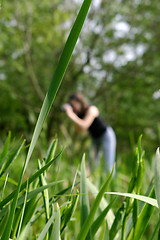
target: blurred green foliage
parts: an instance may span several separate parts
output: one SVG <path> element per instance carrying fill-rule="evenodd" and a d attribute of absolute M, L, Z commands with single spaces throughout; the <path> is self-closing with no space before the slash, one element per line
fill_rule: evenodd
<path fill-rule="evenodd" d="M 137 1 L 102 0 L 93 3 L 79 40 L 55 102 L 44 127 L 43 135 L 47 140 L 56 134 L 66 141 L 71 135 L 75 140 L 75 146 L 73 150 L 70 140 L 69 145 L 76 155 L 80 148 L 87 149 L 86 137 L 82 136 L 83 144 L 76 142 L 77 137 L 71 124 L 60 110 L 60 106 L 65 102 L 72 91 L 82 91 L 91 102 L 99 107 L 102 115 L 108 123 L 112 125 L 117 135 L 118 149 L 122 153 L 128 151 L 129 145 L 134 146 L 137 138 L 142 132 L 146 154 L 154 153 L 159 143 L 159 120 L 160 98 L 156 98 L 155 92 L 159 91 L 160 59 L 160 48 L 159 41 L 160 31 L 158 27 L 160 20 L 159 14 L 160 4 L 159 0 Z M 0 43 L 0 134 L 2 139 L 10 129 L 14 135 L 23 135 L 30 142 L 34 126 L 45 95 L 70 29 L 75 17 L 75 13 L 79 7 L 80 1 L 72 0 L 68 1 L 56 0 L 52 1 L 46 0 L 40 3 L 36 0 L 20 1 L 15 0 L 11 2 L 5 1 L 1 11 L 0 24 L 1 28 Z"/>

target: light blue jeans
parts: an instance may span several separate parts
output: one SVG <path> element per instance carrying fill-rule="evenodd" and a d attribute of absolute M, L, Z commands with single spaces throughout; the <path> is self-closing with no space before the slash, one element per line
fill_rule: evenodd
<path fill-rule="evenodd" d="M 98 138 L 93 138 L 92 144 L 93 146 L 94 153 L 94 157 L 95 165 L 97 166 L 99 165 L 100 153 L 100 148 L 102 147 L 104 155 L 104 159 L 105 159 L 104 163 L 104 167 L 106 171 L 110 171 L 111 172 L 115 161 L 116 153 L 116 136 L 114 130 L 113 131 L 112 127 L 108 126 L 106 130 L 103 134 L 103 135 Z"/>

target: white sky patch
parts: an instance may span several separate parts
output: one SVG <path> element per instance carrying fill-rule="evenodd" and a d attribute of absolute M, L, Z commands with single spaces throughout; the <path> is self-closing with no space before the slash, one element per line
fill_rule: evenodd
<path fill-rule="evenodd" d="M 0 73 L 0 80 L 4 81 L 6 79 L 6 75 L 4 73 Z"/>
<path fill-rule="evenodd" d="M 6 27 L 16 27 L 18 24 L 16 19 L 11 19 L 10 21 L 6 21 L 6 20 L 3 22 Z"/>
<path fill-rule="evenodd" d="M 110 50 L 106 52 L 103 56 L 103 61 L 106 63 L 111 63 L 115 61 L 117 57 L 117 53 L 113 50 Z"/>
<path fill-rule="evenodd" d="M 116 23 L 114 23 L 114 30 L 115 28 L 114 36 L 118 38 L 122 38 L 123 37 L 128 33 L 130 29 L 130 25 L 127 23 L 123 21 Z"/>
<path fill-rule="evenodd" d="M 84 66 L 83 70 L 86 74 L 90 73 L 91 69 L 89 65 L 85 65 L 87 66 Z"/>
<path fill-rule="evenodd" d="M 137 46 L 133 46 L 129 44 L 123 44 L 120 49 L 120 50 L 122 53 L 123 54 L 119 54 L 114 50 L 109 50 L 104 53 L 103 57 L 103 61 L 106 63 L 112 63 L 117 67 L 123 66 L 124 65 L 128 63 L 126 62 L 133 61 L 137 58 L 143 55 L 147 47 L 142 44 L 138 44 Z"/>
<path fill-rule="evenodd" d="M 156 91 L 153 93 L 153 98 L 156 100 L 160 98 L 160 89 Z"/>

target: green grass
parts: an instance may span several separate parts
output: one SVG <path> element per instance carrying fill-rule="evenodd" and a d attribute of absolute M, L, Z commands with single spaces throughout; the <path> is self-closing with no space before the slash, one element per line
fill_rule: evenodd
<path fill-rule="evenodd" d="M 118 168 L 116 176 L 112 178 L 113 170 L 111 174 L 107 175 L 101 167 L 87 176 L 85 163 L 87 160 L 83 154 L 82 161 L 80 160 L 81 167 L 77 168 L 74 164 L 68 164 L 68 159 L 63 157 L 62 151 L 59 151 L 58 140 L 53 140 L 47 149 L 42 149 L 43 153 L 41 159 L 32 154 L 35 148 L 44 123 L 54 100 L 68 65 L 75 46 L 91 4 L 91 0 L 84 0 L 68 38 L 43 103 L 27 153 L 24 140 L 12 141 L 10 132 L 1 150 L 0 159 L 0 236 L 1 240 L 9 240 L 10 238 L 15 240 L 32 239 L 44 240 L 59 239 L 76 239 L 80 240 L 87 239 L 136 239 L 153 239 L 157 236 L 159 228 L 159 215 L 153 215 L 154 210 L 159 209 L 160 199 L 159 184 L 160 172 L 159 168 L 160 160 L 159 150 L 157 150 L 155 159 L 154 182 L 150 180 L 145 193 L 143 190 L 145 172 L 144 153 L 141 146 L 141 135 L 132 157 L 133 161 L 133 170 L 129 176 L 127 173 L 127 166 L 120 176 L 120 167 Z M 150 233 L 145 238 L 145 230 L 152 225 Z M 118 195 L 116 199 L 111 198 L 111 194 Z M 119 186 L 123 186 L 123 191 L 119 190 Z M 31 156 L 34 164 L 30 164 Z M 150 220 L 152 216 L 154 217 L 150 225 Z M 122 185 L 125 178 L 125 187 Z M 113 193 L 112 188 L 117 189 Z M 153 222 L 157 222 L 154 226 Z"/>
<path fill-rule="evenodd" d="M 57 154 L 58 148 L 57 140 L 53 140 L 47 150 L 45 156 L 41 159 L 34 159 L 37 163 L 32 171 L 30 176 L 24 181 L 19 190 L 13 221 L 9 237 L 12 239 L 54 239 L 53 235 L 62 239 L 105 239 L 106 235 L 111 239 L 153 239 L 158 235 L 159 225 L 159 214 L 155 214 L 158 208 L 158 202 L 155 197 L 155 193 L 154 189 L 156 186 L 156 195 L 159 182 L 157 175 L 155 178 L 155 186 L 152 179 L 145 194 L 143 191 L 144 179 L 143 177 L 140 183 L 138 176 L 141 159 L 144 155 L 140 154 L 141 150 L 141 142 L 138 143 L 139 147 L 135 148 L 135 169 L 129 181 L 128 175 L 128 186 L 126 189 L 126 193 L 121 191 L 123 188 L 116 192 L 109 192 L 112 187 L 109 182 L 114 183 L 114 188 L 122 179 L 118 172 L 113 179 L 112 174 L 103 178 L 98 184 L 101 187 L 97 187 L 96 181 L 101 175 L 105 175 L 102 168 L 94 171 L 91 175 L 87 176 L 85 163 L 87 160 L 83 155 L 80 169 L 73 165 L 68 167 L 67 160 L 62 157 L 62 152 Z M 11 215 L 11 211 L 14 201 L 18 182 L 7 175 L 7 169 L 1 178 L 0 223 L 0 233 L 1 239 L 5 239 L 7 235 L 4 235 L 5 228 Z M 8 169 L 17 165 L 24 156 L 24 152 L 23 141 L 16 143 L 12 142 L 9 136 L 0 155 L 4 157 L 3 151 L 9 159 L 12 153 L 12 160 L 8 166 Z M 157 171 L 156 167 L 160 160 L 159 151 L 157 151 L 155 159 L 155 171 Z M 116 198 L 112 198 L 111 195 L 116 195 Z M 18 154 L 13 154 L 12 149 Z M 20 167 L 19 173 L 23 170 Z M 49 175 L 54 172 L 52 177 Z"/>

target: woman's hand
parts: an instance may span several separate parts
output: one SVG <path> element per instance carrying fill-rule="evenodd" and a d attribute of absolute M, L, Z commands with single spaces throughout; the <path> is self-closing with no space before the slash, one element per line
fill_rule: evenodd
<path fill-rule="evenodd" d="M 68 116 L 68 117 L 72 118 L 73 114 L 75 114 L 73 111 L 73 109 L 71 105 L 70 104 L 66 104 L 64 105 L 63 106 L 63 107 L 65 111 Z"/>
<path fill-rule="evenodd" d="M 66 113 L 71 120 L 77 124 L 80 128 L 84 129 L 88 129 L 94 120 L 99 114 L 99 113 L 98 109 L 94 106 L 90 106 L 86 113 L 85 117 L 82 119 L 77 116 L 73 110 L 73 109 L 69 104 L 65 104 L 64 107 L 64 108 L 66 112 Z"/>

